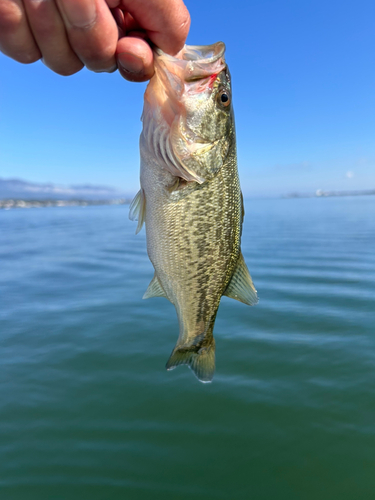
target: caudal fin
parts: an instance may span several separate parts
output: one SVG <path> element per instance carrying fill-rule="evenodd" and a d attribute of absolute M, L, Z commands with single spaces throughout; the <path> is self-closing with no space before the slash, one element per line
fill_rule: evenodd
<path fill-rule="evenodd" d="M 180 365 L 188 365 L 192 370 L 196 376 L 201 382 L 206 383 L 211 382 L 213 378 L 215 370 L 215 342 L 212 336 L 207 343 L 207 338 L 197 344 L 195 344 L 188 346 L 175 347 L 166 365 L 166 370 L 172 370 Z"/>

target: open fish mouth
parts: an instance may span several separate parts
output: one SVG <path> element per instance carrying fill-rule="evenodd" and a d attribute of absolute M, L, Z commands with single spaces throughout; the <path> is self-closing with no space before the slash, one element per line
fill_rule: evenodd
<path fill-rule="evenodd" d="M 178 74 L 179 77 L 186 82 L 192 81 L 196 79 L 201 79 L 210 76 L 215 73 L 219 73 L 225 66 L 224 54 L 225 52 L 225 45 L 222 41 L 215 44 L 204 46 L 185 45 L 181 51 L 175 56 L 168 55 L 158 48 L 155 51 L 157 58 L 165 69 L 173 68 L 173 73 Z"/>
<path fill-rule="evenodd" d="M 215 62 L 218 58 L 222 57 L 225 51 L 225 44 L 222 42 L 217 42 L 210 45 L 185 45 L 181 51 L 175 56 L 171 56 L 165 53 L 160 49 L 156 47 L 155 52 L 159 55 L 164 55 L 173 59 L 183 59 L 189 61 L 196 61 L 203 60 L 208 63 Z"/>

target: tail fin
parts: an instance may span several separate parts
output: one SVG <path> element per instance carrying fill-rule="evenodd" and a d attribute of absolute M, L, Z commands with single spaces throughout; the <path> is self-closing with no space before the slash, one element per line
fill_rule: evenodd
<path fill-rule="evenodd" d="M 188 365 L 192 370 L 200 382 L 206 383 L 211 382 L 213 378 L 215 370 L 215 342 L 213 336 L 208 337 L 205 338 L 197 344 L 195 344 L 188 346 L 184 345 L 179 347 L 175 347 L 166 365 L 166 370 L 171 370 L 180 365 Z"/>

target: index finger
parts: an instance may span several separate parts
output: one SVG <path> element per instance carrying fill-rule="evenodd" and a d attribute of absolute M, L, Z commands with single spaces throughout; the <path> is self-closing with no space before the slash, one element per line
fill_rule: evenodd
<path fill-rule="evenodd" d="M 190 16 L 188 11 L 182 0 L 106 0 L 110 8 L 118 7 L 130 13 L 142 29 L 146 31 L 149 39 L 158 47 L 170 55 L 174 55 L 181 50 L 186 40 L 190 26 Z"/>

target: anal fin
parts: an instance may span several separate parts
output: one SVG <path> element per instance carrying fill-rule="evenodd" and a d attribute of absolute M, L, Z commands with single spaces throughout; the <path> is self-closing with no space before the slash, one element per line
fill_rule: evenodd
<path fill-rule="evenodd" d="M 136 230 L 136 234 L 138 234 L 142 227 L 145 220 L 146 210 L 146 201 L 143 189 L 141 188 L 136 195 L 131 203 L 129 213 L 129 219 L 133 221 L 138 221 L 137 229 Z"/>
<path fill-rule="evenodd" d="M 254 286 L 249 272 L 241 252 L 238 260 L 237 265 L 230 281 L 223 295 L 224 295 L 244 303 L 248 305 L 254 305 L 258 303 L 258 299 L 257 292 Z"/>
<path fill-rule="evenodd" d="M 155 273 L 153 278 L 150 283 L 144 295 L 143 294 L 143 299 L 146 299 L 154 297 L 163 297 L 167 298 L 167 297 L 161 284 L 156 274 L 157 273 Z"/>

